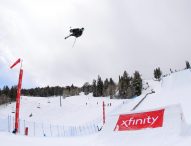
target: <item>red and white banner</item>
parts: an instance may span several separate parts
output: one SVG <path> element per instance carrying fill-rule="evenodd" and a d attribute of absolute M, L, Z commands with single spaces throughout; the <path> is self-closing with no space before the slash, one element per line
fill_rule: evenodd
<path fill-rule="evenodd" d="M 11 69 L 19 63 L 20 63 L 21 59 L 20 58 L 10 67 Z"/>
<path fill-rule="evenodd" d="M 114 131 L 119 131 L 134 130 L 138 130 L 146 128 L 153 128 L 162 127 L 163 125 L 164 108 L 160 110 L 153 111 L 140 113 L 128 114 L 120 115 L 116 125 Z"/>
<path fill-rule="evenodd" d="M 16 102 L 16 106 L 15 121 L 15 126 L 14 133 L 17 133 L 19 128 L 19 119 L 20 105 L 20 95 L 22 83 L 23 71 L 21 68 L 22 67 L 22 63 L 20 58 L 18 59 L 17 60 L 14 64 L 10 66 L 11 69 L 19 63 L 21 62 L 21 65 L 20 70 L 18 83 L 17 90 Z"/>

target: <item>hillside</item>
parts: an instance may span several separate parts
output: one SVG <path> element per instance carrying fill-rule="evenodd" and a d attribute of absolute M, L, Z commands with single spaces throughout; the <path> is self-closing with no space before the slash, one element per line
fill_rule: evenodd
<path fill-rule="evenodd" d="M 29 136 L 16 135 L 3 131 L 3 129 L 7 129 L 7 123 L 1 119 L 4 119 L 8 116 L 14 117 L 14 113 L 11 112 L 14 110 L 14 102 L 6 107 L 1 105 L 0 109 L 1 121 L 5 128 L 1 128 L 0 137 L 3 145 L 12 145 L 17 146 L 30 144 L 39 146 L 44 145 L 51 146 L 55 145 L 86 146 L 113 146 L 122 145 L 120 146 L 132 145 L 139 146 L 144 145 L 167 146 L 173 145 L 176 146 L 188 146 L 191 142 L 191 118 L 190 114 L 191 108 L 190 104 L 191 102 L 190 96 L 191 82 L 191 70 L 185 70 L 183 71 L 177 72 L 163 78 L 160 82 L 151 80 L 143 81 L 149 83 L 150 87 L 145 91 L 143 91 L 142 95 L 136 98 L 127 100 L 118 100 L 99 97 L 95 98 L 90 95 L 86 96 L 82 94 L 79 96 L 75 96 L 62 99 L 62 107 L 60 107 L 60 98 L 58 97 L 42 98 L 38 97 L 22 97 L 21 104 L 21 112 L 20 116 L 22 120 L 27 120 L 29 127 Z M 164 118 L 164 123 L 162 127 L 153 129 L 152 128 L 132 131 L 114 131 L 114 129 L 120 114 L 128 114 L 151 111 L 161 109 L 161 108 L 165 109 Z M 64 135 L 60 129 L 61 126 L 75 126 L 77 128 L 81 126 L 88 127 L 89 125 L 90 130 L 86 131 L 88 133 L 83 133 L 77 132 L 72 134 Z M 91 125 L 96 123 L 100 126 L 102 123 L 102 100 L 108 105 L 111 103 L 111 107 L 106 105 L 106 123 L 100 132 L 91 130 Z M 41 132 L 49 131 L 45 124 L 50 124 L 58 126 L 54 128 L 55 133 L 59 131 L 59 135 L 53 134 L 54 138 L 47 134 L 46 137 L 42 137 Z M 132 109 L 152 88 L 156 93 L 148 95 L 146 99 L 140 104 L 136 110 L 132 111 Z M 38 125 L 45 125 L 45 127 L 41 126 L 36 126 L 36 136 L 33 130 L 30 131 L 30 123 L 35 123 Z M 32 117 L 28 116 L 32 113 Z"/>

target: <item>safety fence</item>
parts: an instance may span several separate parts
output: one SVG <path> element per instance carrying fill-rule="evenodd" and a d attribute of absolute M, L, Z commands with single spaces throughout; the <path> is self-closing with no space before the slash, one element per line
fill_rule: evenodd
<path fill-rule="evenodd" d="M 28 136 L 47 137 L 64 137 L 79 136 L 88 135 L 96 133 L 100 131 L 102 126 L 101 124 L 101 120 L 99 119 L 86 123 L 82 125 L 74 126 L 56 125 L 47 123 L 43 123 L 33 122 L 19 119 L 19 126 L 18 133 L 22 135 L 25 135 L 26 129 L 27 129 Z M 6 117 L 8 118 L 4 117 L 5 118 L 0 117 L 0 131 L 11 132 L 15 129 L 15 118 L 11 116 Z"/>

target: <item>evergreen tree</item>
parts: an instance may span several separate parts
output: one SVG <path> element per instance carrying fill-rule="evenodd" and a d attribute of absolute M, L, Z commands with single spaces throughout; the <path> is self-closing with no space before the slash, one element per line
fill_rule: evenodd
<path fill-rule="evenodd" d="M 110 78 L 109 83 L 108 89 L 110 98 L 113 98 L 114 94 L 115 96 L 116 86 L 112 78 Z"/>
<path fill-rule="evenodd" d="M 3 94 L 7 96 L 9 96 L 9 93 L 10 91 L 8 86 L 4 86 L 2 91 L 2 95 Z"/>
<path fill-rule="evenodd" d="M 132 83 L 134 90 L 134 95 L 138 96 L 141 95 L 142 91 L 142 81 L 140 73 L 137 71 L 135 71 L 134 76 L 132 82 Z"/>
<path fill-rule="evenodd" d="M 103 87 L 103 96 L 108 96 L 109 94 L 108 90 L 109 84 L 109 82 L 107 78 L 106 79 L 104 82 Z"/>
<path fill-rule="evenodd" d="M 9 96 L 11 100 L 11 101 L 15 101 L 16 100 L 17 90 L 17 86 L 12 86 L 9 93 L 10 93 Z"/>
<path fill-rule="evenodd" d="M 70 95 L 70 86 L 66 86 L 64 90 L 63 91 L 63 96 L 65 97 L 69 97 Z"/>
<path fill-rule="evenodd" d="M 97 95 L 98 97 L 103 96 L 103 82 L 100 76 L 98 74 L 97 85 Z"/>
<path fill-rule="evenodd" d="M 10 90 L 8 86 L 4 86 L 2 90 L 0 88 L 0 104 L 6 104 L 4 103 L 8 104 L 7 103 L 16 99 L 16 88 L 14 89 L 13 86 Z M 13 93 L 12 90 L 13 92 L 13 88 L 15 92 L 15 94 L 11 94 Z"/>
<path fill-rule="evenodd" d="M 160 81 L 162 73 L 159 67 L 155 69 L 154 70 L 154 78 L 155 78 L 159 81 Z"/>
<path fill-rule="evenodd" d="M 30 89 L 23 89 L 21 90 L 22 94 L 22 95 L 29 96 L 38 96 L 42 97 L 55 96 L 62 96 L 63 94 L 64 88 L 59 86 L 51 87 L 47 86 L 47 87 L 40 88 L 38 87 Z"/>
<path fill-rule="evenodd" d="M 118 87 L 117 85 L 118 95 L 116 96 L 121 96 L 122 86 L 122 81 L 121 76 L 119 76 Z"/>
<path fill-rule="evenodd" d="M 128 87 L 130 87 L 130 83 L 131 79 L 128 75 L 126 71 L 125 70 L 122 77 L 120 77 L 119 84 L 119 96 L 123 98 L 127 98 L 128 94 L 128 90 L 127 92 Z"/>
<path fill-rule="evenodd" d="M 47 86 L 46 88 L 45 86 L 46 96 L 46 97 L 51 96 L 53 96 L 53 94 L 51 94 L 50 89 L 52 87 Z"/>
<path fill-rule="evenodd" d="M 93 80 L 92 87 L 93 96 L 96 97 L 97 97 L 97 89 L 96 80 Z"/>
<path fill-rule="evenodd" d="M 82 87 L 82 90 L 86 96 L 87 95 L 90 93 L 90 84 L 87 82 L 86 81 Z"/>
<path fill-rule="evenodd" d="M 186 69 L 190 69 L 191 68 L 189 63 L 190 62 L 186 61 Z"/>

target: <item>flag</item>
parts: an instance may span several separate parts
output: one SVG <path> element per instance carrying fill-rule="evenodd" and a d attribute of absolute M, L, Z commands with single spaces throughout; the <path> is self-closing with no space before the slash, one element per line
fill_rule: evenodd
<path fill-rule="evenodd" d="M 11 69 L 19 63 L 20 63 L 21 59 L 20 58 L 9 68 Z"/>

